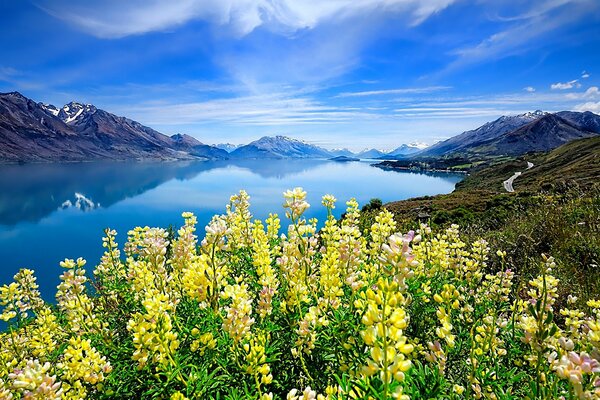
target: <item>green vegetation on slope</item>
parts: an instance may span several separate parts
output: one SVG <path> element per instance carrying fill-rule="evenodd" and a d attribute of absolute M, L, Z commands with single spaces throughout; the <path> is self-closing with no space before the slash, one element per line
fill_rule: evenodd
<path fill-rule="evenodd" d="M 427 222 L 434 227 L 445 227 L 457 223 L 471 239 L 483 237 L 493 246 L 507 250 L 507 260 L 512 264 L 524 282 L 537 272 L 536 259 L 542 253 L 553 254 L 559 266 L 557 273 L 565 283 L 563 290 L 579 293 L 583 300 L 600 292 L 600 207 L 600 136 L 571 142 L 548 153 L 529 154 L 520 158 L 472 168 L 470 175 L 457 185 L 456 191 L 449 194 L 416 198 L 387 204 L 383 207 L 394 213 L 395 219 L 402 228 L 414 227 L 417 222 Z M 517 171 L 524 171 L 514 182 L 515 193 L 507 193 L 501 183 Z M 368 211 L 363 214 L 364 227 L 373 222 L 374 213 Z M 534 167 L 527 170 L 527 161 L 534 163 Z"/>

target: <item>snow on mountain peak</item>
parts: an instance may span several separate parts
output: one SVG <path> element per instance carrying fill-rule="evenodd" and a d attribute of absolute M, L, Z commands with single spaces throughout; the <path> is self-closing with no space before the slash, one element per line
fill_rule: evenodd
<path fill-rule="evenodd" d="M 430 146 L 426 143 L 422 142 L 413 142 L 411 143 L 410 143 L 406 146 L 416 148 L 422 150 L 420 149 L 424 149 Z"/>
<path fill-rule="evenodd" d="M 78 119 L 80 116 L 96 112 L 96 107 L 90 104 L 83 104 L 75 102 L 70 102 L 62 107 L 56 115 L 64 122 L 68 124 Z"/>
<path fill-rule="evenodd" d="M 58 116 L 60 110 L 58 108 L 51 104 L 40 103 L 40 106 L 47 112 L 55 116 Z"/>
<path fill-rule="evenodd" d="M 537 119 L 538 118 L 548 114 L 549 113 L 539 110 L 537 110 L 533 112 L 528 112 L 524 114 L 520 115 L 529 118 Z"/>

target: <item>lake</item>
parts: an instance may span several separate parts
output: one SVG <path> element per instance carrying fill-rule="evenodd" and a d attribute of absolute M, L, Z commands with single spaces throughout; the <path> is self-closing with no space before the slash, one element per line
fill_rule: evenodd
<path fill-rule="evenodd" d="M 172 162 L 43 164 L 0 165 L 0 285 L 9 283 L 19 268 L 34 268 L 44 299 L 52 301 L 61 271 L 58 263 L 65 258 L 85 257 L 88 271 L 96 265 L 103 251 L 101 238 L 106 227 L 118 230 L 117 239 L 121 248 L 127 237 L 127 231 L 136 226 L 181 226 L 181 212 L 190 211 L 197 215 L 200 237 L 213 214 L 223 213 L 231 195 L 244 188 L 251 197 L 251 210 L 256 218 L 265 219 L 270 212 L 277 212 L 282 219 L 282 226 L 287 226 L 282 205 L 284 191 L 301 185 L 308 193 L 307 199 L 311 205 L 305 216 L 324 220 L 327 211 L 320 205 L 322 194 L 332 194 L 337 198 L 336 217 L 340 216 L 348 199 L 355 197 L 361 206 L 374 197 L 385 202 L 419 196 L 451 192 L 463 176 L 443 173 L 422 173 L 382 170 L 364 162 L 341 163 L 323 160 L 243 160 L 239 161 Z"/>

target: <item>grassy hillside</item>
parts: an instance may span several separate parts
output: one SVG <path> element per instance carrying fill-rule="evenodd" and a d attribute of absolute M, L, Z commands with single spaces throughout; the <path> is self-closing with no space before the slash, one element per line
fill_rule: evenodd
<path fill-rule="evenodd" d="M 383 206 L 392 212 L 401 229 L 413 228 L 420 222 L 427 222 L 436 229 L 458 223 L 471 240 L 483 237 L 495 247 L 507 250 L 507 258 L 524 282 L 538 272 L 537 258 L 543 253 L 551 253 L 557 258 L 558 274 L 565 284 L 563 289 L 577 292 L 584 298 L 596 296 L 600 293 L 600 179 L 600 136 L 569 143 L 548 153 L 529 154 L 519 158 L 472 168 L 470 175 L 457 185 L 456 190 L 450 194 L 424 197 L 389 203 Z M 514 182 L 515 193 L 507 193 L 501 183 L 517 171 L 524 171 Z M 363 219 L 364 226 L 369 226 L 374 221 L 375 210 L 364 212 Z M 535 163 L 533 168 L 526 170 L 528 161 Z"/>
<path fill-rule="evenodd" d="M 514 187 L 517 192 L 529 191 L 550 190 L 564 184 L 577 185 L 581 187 L 588 188 L 600 179 L 600 136 L 587 139 L 577 140 L 547 153 L 528 154 L 512 160 L 474 168 L 470 176 L 462 182 L 457 185 L 457 191 L 478 189 L 485 190 L 495 193 L 501 193 L 503 189 L 502 182 L 512 175 L 515 171 L 523 171 L 522 175 L 515 181 Z M 534 167 L 527 170 L 527 161 L 534 163 Z"/>

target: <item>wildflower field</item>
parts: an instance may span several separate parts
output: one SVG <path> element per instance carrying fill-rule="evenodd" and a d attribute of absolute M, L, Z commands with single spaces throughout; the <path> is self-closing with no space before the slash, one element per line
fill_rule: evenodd
<path fill-rule="evenodd" d="M 295 399 L 600 399 L 600 300 L 579 301 L 573 296 L 558 300 L 559 281 L 552 275 L 555 263 L 551 255 L 539 255 L 539 276 L 528 282 L 517 279 L 500 248 L 490 250 L 486 241 L 463 242 L 457 225 L 436 233 L 425 225 L 405 234 L 398 233 L 391 213 L 383 208 L 369 230 L 359 229 L 360 212 L 356 200 L 349 200 L 343 220 L 334 219 L 335 197 L 324 195 L 322 203 L 329 210 L 323 229 L 317 230 L 317 221 L 304 219 L 306 193 L 297 188 L 284 194 L 288 231 L 280 236 L 281 220 L 273 214 L 263 222 L 252 217 L 246 192 L 233 196 L 225 214 L 214 217 L 201 236 L 196 231 L 196 217 L 185 212 L 183 226 L 175 233 L 159 228 L 135 228 L 120 251 L 115 232 L 108 229 L 102 243 L 107 251 L 89 276 L 83 259 L 65 261 L 55 305 L 42 302 L 32 270 L 22 270 L 0 291 L 1 317 L 9 325 L 0 335 L 0 399 L 8 399 Z M 487 260 L 491 250 L 498 255 L 499 264 Z"/>

